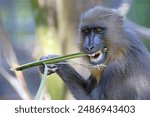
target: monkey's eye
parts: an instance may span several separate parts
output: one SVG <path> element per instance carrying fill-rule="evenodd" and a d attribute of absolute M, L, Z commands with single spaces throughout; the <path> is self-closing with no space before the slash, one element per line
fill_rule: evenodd
<path fill-rule="evenodd" d="M 81 31 L 86 34 L 87 34 L 91 32 L 92 31 L 88 28 Z"/>
<path fill-rule="evenodd" d="M 96 27 L 94 31 L 98 33 L 103 31 L 103 28 L 97 27 L 97 29 Z"/>

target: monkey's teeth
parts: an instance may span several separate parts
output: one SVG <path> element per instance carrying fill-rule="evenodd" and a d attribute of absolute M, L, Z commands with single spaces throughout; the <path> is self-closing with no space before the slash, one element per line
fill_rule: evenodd
<path fill-rule="evenodd" d="M 100 51 L 97 52 L 93 54 L 90 54 L 89 57 L 92 62 L 99 62 L 103 57 L 103 53 Z"/>
<path fill-rule="evenodd" d="M 91 54 L 88 55 L 91 61 L 91 62 L 96 63 L 98 63 L 103 60 L 105 55 L 103 54 L 107 52 L 107 48 L 103 48 L 103 49 L 98 51 L 98 52 Z"/>
<path fill-rule="evenodd" d="M 93 62 L 99 62 L 103 57 L 103 53 L 100 53 L 98 57 L 90 57 L 90 60 Z"/>
<path fill-rule="evenodd" d="M 95 53 L 87 55 L 90 57 L 95 57 L 96 55 L 101 53 L 101 50 Z"/>

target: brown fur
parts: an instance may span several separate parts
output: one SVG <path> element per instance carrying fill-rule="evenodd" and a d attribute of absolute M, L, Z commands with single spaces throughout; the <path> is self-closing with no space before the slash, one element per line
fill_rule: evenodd
<path fill-rule="evenodd" d="M 96 78 L 97 82 L 97 83 L 101 80 L 105 67 L 101 67 L 100 69 L 96 68 L 91 69 L 91 71 L 92 75 Z"/>

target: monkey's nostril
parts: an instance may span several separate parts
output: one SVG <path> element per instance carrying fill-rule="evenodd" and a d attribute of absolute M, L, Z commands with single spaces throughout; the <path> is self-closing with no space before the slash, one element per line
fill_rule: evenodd
<path fill-rule="evenodd" d="M 86 46 L 86 49 L 89 51 L 93 50 L 95 48 L 94 44 L 93 46 Z"/>

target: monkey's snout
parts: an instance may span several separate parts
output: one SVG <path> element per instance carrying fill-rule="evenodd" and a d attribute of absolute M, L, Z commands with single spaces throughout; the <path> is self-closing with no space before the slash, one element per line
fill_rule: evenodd
<path fill-rule="evenodd" d="M 86 46 L 85 48 L 89 51 L 93 50 L 95 47 L 95 45 L 91 46 Z"/>

